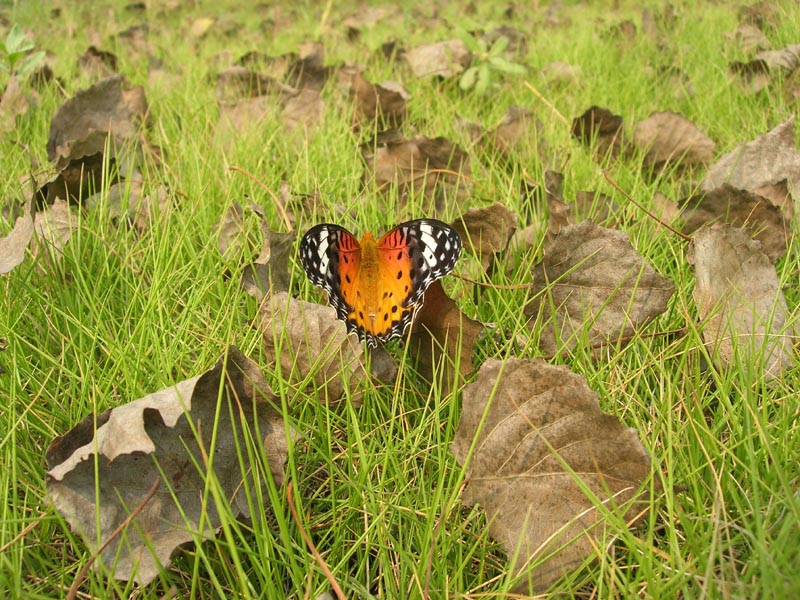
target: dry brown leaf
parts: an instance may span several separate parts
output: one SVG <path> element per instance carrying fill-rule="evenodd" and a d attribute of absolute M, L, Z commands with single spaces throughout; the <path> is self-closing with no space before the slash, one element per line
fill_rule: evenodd
<path fill-rule="evenodd" d="M 4 274 L 10 272 L 24 260 L 25 252 L 31 240 L 34 230 L 34 221 L 32 213 L 32 200 L 29 200 L 24 206 L 22 210 L 22 214 L 16 218 L 15 224 L 6 237 L 0 237 L 0 274 Z"/>
<path fill-rule="evenodd" d="M 693 294 L 703 323 L 703 335 L 712 357 L 725 366 L 731 363 L 752 365 L 759 364 L 767 380 L 778 377 L 784 368 L 791 368 L 794 363 L 793 344 L 798 341 L 796 326 L 787 306 L 775 268 L 761 249 L 761 243 L 751 239 L 747 231 L 727 225 L 719 225 L 699 231 L 694 237 L 690 262 L 694 263 L 696 284 Z"/>
<path fill-rule="evenodd" d="M 240 445 L 249 436 L 262 441 L 273 480 L 278 487 L 284 480 L 283 465 L 288 453 L 287 429 L 280 414 L 269 404 L 271 393 L 257 365 L 232 346 L 214 367 L 201 375 L 96 416 L 91 415 L 66 434 L 54 440 L 46 451 L 48 498 L 80 534 L 93 553 L 144 499 L 152 483 L 160 481 L 159 489 L 122 536 L 114 539 L 98 557 L 116 579 L 134 580 L 143 586 L 156 577 L 178 547 L 201 536 L 213 536 L 221 524 L 219 513 L 228 509 L 216 507 L 213 493 L 205 499 L 206 481 L 211 475 L 220 483 L 223 500 L 244 518 L 252 517 L 246 491 L 254 495 L 253 484 L 268 475 L 253 475 L 261 462 L 244 463 L 248 454 Z"/>
<path fill-rule="evenodd" d="M 8 81 L 0 99 L 0 132 L 8 132 L 13 131 L 16 127 L 16 118 L 24 114 L 28 111 L 30 104 L 28 96 L 21 88 L 17 77 L 12 75 Z"/>
<path fill-rule="evenodd" d="M 800 63 L 800 44 L 793 44 L 785 47 L 779 50 L 765 50 L 757 53 L 754 57 L 755 60 L 762 60 L 768 67 L 770 71 L 781 71 L 785 74 L 790 73 L 796 69 Z"/>
<path fill-rule="evenodd" d="M 85 72 L 89 79 L 96 80 L 111 77 L 117 72 L 117 56 L 110 52 L 101 50 L 94 45 L 90 45 L 86 51 L 78 58 L 78 65 L 80 70 Z"/>
<path fill-rule="evenodd" d="M 314 89 L 297 89 L 279 82 L 269 77 L 258 75 L 238 66 L 227 70 L 218 77 L 218 95 L 220 99 L 220 117 L 216 127 L 214 136 L 215 142 L 225 147 L 235 145 L 241 135 L 257 130 L 258 125 L 270 118 L 277 116 L 287 133 L 299 128 L 307 133 L 317 125 L 321 120 L 325 105 L 318 91 Z"/>
<path fill-rule="evenodd" d="M 295 233 L 279 233 L 271 231 L 263 209 L 257 205 L 250 205 L 245 209 L 234 202 L 223 215 L 216 229 L 219 235 L 218 246 L 224 259 L 238 270 L 240 264 L 244 264 L 241 279 L 241 285 L 246 292 L 260 300 L 268 293 L 284 292 L 288 291 L 290 282 L 289 259 L 294 249 Z"/>
<path fill-rule="evenodd" d="M 779 208 L 768 199 L 757 194 L 725 184 L 709 192 L 695 195 L 680 201 L 681 217 L 684 222 L 682 229 L 684 233 L 691 234 L 706 224 L 719 222 L 745 228 L 751 236 L 762 243 L 762 249 L 773 262 L 785 254 L 790 235 L 787 225 Z"/>
<path fill-rule="evenodd" d="M 542 69 L 542 76 L 549 86 L 556 88 L 578 86 L 582 85 L 582 70 L 580 66 L 576 66 L 562 61 L 556 61 L 545 65 Z"/>
<path fill-rule="evenodd" d="M 762 60 L 752 60 L 747 62 L 743 62 L 735 61 L 729 64 L 729 69 L 730 73 L 738 77 L 745 92 L 752 95 L 757 93 L 766 88 L 770 83 L 771 79 L 768 65 Z"/>
<path fill-rule="evenodd" d="M 671 281 L 658 275 L 649 262 L 639 255 L 630 243 L 627 233 L 597 226 L 587 221 L 565 228 L 545 250 L 543 259 L 533 267 L 532 300 L 525 310 L 531 328 L 541 332 L 540 345 L 545 352 L 551 354 L 563 348 L 571 348 L 584 337 L 589 344 L 629 337 L 656 316 L 664 312 L 674 289 Z"/>
<path fill-rule="evenodd" d="M 638 123 L 633 135 L 633 143 L 645 152 L 644 165 L 654 172 L 660 172 L 670 166 L 688 167 L 705 164 L 712 160 L 715 143 L 687 118 L 677 113 L 667 111 L 653 113 L 646 119 Z"/>
<path fill-rule="evenodd" d="M 591 148 L 593 143 L 595 156 L 599 159 L 616 158 L 625 150 L 625 145 L 622 116 L 612 114 L 608 109 L 596 106 L 592 106 L 579 117 L 573 119 L 571 130 L 572 136 L 582 143 L 586 148 Z"/>
<path fill-rule="evenodd" d="M 121 181 L 119 173 L 116 169 L 117 163 L 114 157 L 106 159 L 102 151 L 91 153 L 68 161 L 53 178 L 43 184 L 34 197 L 38 208 L 42 208 L 53 203 L 57 199 L 67 200 L 72 205 L 85 205 L 88 198 L 97 193 L 104 188 L 113 186 Z M 80 148 L 87 148 L 95 147 L 105 141 L 105 135 L 99 132 L 95 132 L 86 139 L 86 144 L 79 144 Z M 82 154 L 81 149 L 77 152 Z"/>
<path fill-rule="evenodd" d="M 289 266 L 289 259 L 293 255 L 296 238 L 296 232 L 282 233 L 274 232 L 269 229 L 265 220 L 262 224 L 263 241 L 261 251 L 251 265 L 246 265 L 242 277 L 242 287 L 249 294 L 260 300 L 267 293 L 285 292 L 289 290 L 291 277 Z"/>
<path fill-rule="evenodd" d="M 734 187 L 758 193 L 769 193 L 766 186 L 773 186 L 784 182 L 788 192 L 794 195 L 800 193 L 800 153 L 797 149 L 794 133 L 794 116 L 769 132 L 761 135 L 751 141 L 739 145 L 735 149 L 721 157 L 709 170 L 701 185 L 701 190 L 710 191 L 727 183 Z M 779 204 L 787 222 L 792 222 L 794 213 L 792 203 L 784 200 L 784 204 Z M 778 204 L 781 200 L 779 196 L 769 198 Z"/>
<path fill-rule="evenodd" d="M 381 84 L 373 84 L 366 80 L 359 70 L 350 69 L 341 71 L 342 85 L 347 91 L 350 97 L 354 102 L 353 127 L 357 130 L 365 127 L 369 130 L 381 131 L 400 127 L 405 119 L 407 102 L 410 97 L 409 93 L 399 84 L 391 82 L 385 82 Z"/>
<path fill-rule="evenodd" d="M 294 299 L 285 292 L 270 295 L 268 302 L 264 303 L 260 317 L 265 353 L 277 364 L 279 376 L 293 388 L 309 393 L 323 403 L 340 401 L 347 391 L 347 398 L 355 404 L 361 404 L 361 385 L 369 380 L 365 364 L 364 347 L 355 336 L 348 335 L 344 322 L 338 319 L 334 308 Z"/>
<path fill-rule="evenodd" d="M 466 471 L 467 484 L 463 497 L 465 504 L 479 504 L 486 510 L 490 535 L 500 541 L 511 562 L 510 569 L 523 577 L 514 589 L 519 593 L 543 592 L 558 579 L 604 551 L 602 543 L 615 526 L 646 514 L 636 512 L 647 498 L 640 490 L 650 476 L 650 459 L 635 430 L 624 426 L 617 418 L 602 412 L 596 395 L 582 377 L 561 366 L 551 366 L 540 360 L 509 359 L 505 361 L 490 359 L 481 367 L 476 381 L 464 389 L 462 416 L 451 449 L 460 464 L 464 464 L 475 446 Z M 619 517 L 611 521 L 603 517 L 605 509 Z M 595 508 L 602 503 L 603 512 Z"/>
<path fill-rule="evenodd" d="M 483 328 L 483 324 L 472 319 L 459 310 L 455 302 L 445 293 L 440 280 L 436 280 L 426 290 L 422 306 L 418 310 L 413 321 L 409 350 L 416 363 L 417 372 L 429 381 L 433 381 L 442 368 L 441 380 L 447 392 L 456 380 L 456 365 L 461 378 L 467 377 L 472 371 L 472 354 L 474 345 Z"/>
<path fill-rule="evenodd" d="M 399 138 L 362 146 L 362 155 L 365 162 L 364 183 L 374 177 L 375 185 L 384 191 L 393 185 L 398 185 L 400 198 L 405 199 L 412 189 L 417 193 L 422 193 L 432 206 L 428 207 L 432 213 L 439 214 L 443 208 L 445 193 L 449 197 L 466 195 L 470 188 L 470 165 L 469 156 L 458 146 L 445 138 L 441 137 L 431 139 L 424 136 L 417 136 L 411 139 Z"/>
<path fill-rule="evenodd" d="M 34 229 L 36 234 L 32 243 L 32 251 L 36 256 L 41 252 L 43 247 L 48 249 L 48 256 L 59 257 L 70 238 L 72 232 L 78 228 L 78 218 L 66 200 L 56 198 L 54 202 L 44 210 L 37 210 L 34 217 Z"/>
<path fill-rule="evenodd" d="M 459 233 L 465 247 L 477 256 L 485 272 L 489 272 L 496 254 L 505 250 L 517 227 L 517 217 L 515 213 L 502 204 L 495 202 L 492 206 L 470 209 L 451 223 L 452 227 Z"/>
<path fill-rule="evenodd" d="M 60 170 L 71 161 L 104 151 L 107 136 L 113 140 L 112 149 L 121 150 L 126 143 L 138 146 L 139 127 L 146 117 L 146 103 L 142 87 L 138 86 L 127 92 L 123 90 L 124 79 L 119 75 L 100 81 L 87 89 L 81 90 L 72 98 L 63 103 L 57 110 L 52 119 L 47 145 L 48 159 L 56 163 L 56 169 Z"/>
<path fill-rule="evenodd" d="M 414 75 L 420 78 L 429 78 L 436 77 L 449 78 L 459 74 L 469 65 L 472 56 L 462 40 L 458 39 L 452 39 L 432 44 L 422 45 L 404 52 L 403 56 L 408 63 Z"/>
<path fill-rule="evenodd" d="M 768 49 L 772 46 L 769 40 L 760 29 L 750 24 L 744 23 L 739 25 L 732 35 L 732 36 L 743 50 L 749 54 L 759 51 Z"/>

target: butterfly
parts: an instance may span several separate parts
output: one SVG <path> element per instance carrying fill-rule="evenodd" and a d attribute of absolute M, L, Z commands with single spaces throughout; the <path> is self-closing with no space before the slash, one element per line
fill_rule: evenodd
<path fill-rule="evenodd" d="M 377 240 L 368 232 L 359 240 L 347 230 L 335 224 L 320 224 L 310 229 L 303 237 L 300 244 L 300 258 L 305 271 L 312 283 L 326 290 L 339 319 L 344 320 L 349 333 L 354 332 L 371 347 L 403 334 L 412 320 L 415 310 L 420 306 L 425 291 L 431 283 L 452 271 L 459 257 L 462 247 L 462 241 L 457 231 L 445 223 L 434 219 L 420 219 L 399 224 Z"/>

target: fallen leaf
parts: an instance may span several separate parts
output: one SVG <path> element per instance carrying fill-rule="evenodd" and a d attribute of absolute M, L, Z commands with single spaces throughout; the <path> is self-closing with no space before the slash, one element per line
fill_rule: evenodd
<path fill-rule="evenodd" d="M 200 39 L 206 36 L 213 25 L 215 24 L 216 20 L 210 17 L 199 17 L 192 22 L 190 27 L 189 34 L 192 38 Z"/>
<path fill-rule="evenodd" d="M 24 206 L 21 215 L 17 217 L 13 227 L 7 236 L 0 238 L 0 274 L 8 273 L 21 263 L 24 259 L 26 249 L 27 249 L 34 232 L 34 222 L 32 212 L 32 200 L 29 200 Z"/>
<path fill-rule="evenodd" d="M 16 127 L 16 118 L 23 115 L 29 110 L 30 102 L 25 92 L 21 89 L 17 77 L 12 75 L 8 81 L 0 99 L 0 132 L 12 132 Z"/>
<path fill-rule="evenodd" d="M 358 406 L 361 402 L 361 385 L 369 380 L 365 364 L 364 347 L 355 336 L 348 335 L 344 322 L 338 319 L 334 308 L 295 299 L 283 292 L 271 295 L 262 306 L 260 318 L 265 353 L 276 366 L 278 376 L 293 389 L 310 394 L 323 403 L 334 403 L 342 399 L 346 391 L 348 400 Z"/>
<path fill-rule="evenodd" d="M 769 187 L 783 183 L 790 195 L 800 193 L 800 153 L 797 149 L 794 133 L 794 116 L 767 133 L 761 135 L 749 142 L 743 143 L 730 152 L 719 158 L 717 162 L 710 167 L 701 185 L 702 191 L 711 191 L 726 183 L 734 187 L 752 192 L 769 194 Z M 786 194 L 779 193 L 769 197 L 781 208 L 787 222 L 792 222 L 794 218 L 793 204 Z"/>
<path fill-rule="evenodd" d="M 452 226 L 460 235 L 466 249 L 474 253 L 479 260 L 484 271 L 489 273 L 496 254 L 505 250 L 517 227 L 517 216 L 503 204 L 495 203 L 491 206 L 471 209 L 454 220 Z"/>
<path fill-rule="evenodd" d="M 779 208 L 763 196 L 725 184 L 711 191 L 694 195 L 680 201 L 681 217 L 684 223 L 681 229 L 685 234 L 692 234 L 704 225 L 719 222 L 746 229 L 751 236 L 762 243 L 762 249 L 773 262 L 785 254 L 790 236 L 790 232 Z"/>
<path fill-rule="evenodd" d="M 677 166 L 683 168 L 706 164 L 712 159 L 715 143 L 687 118 L 677 113 L 668 112 L 654 112 L 646 119 L 638 123 L 633 134 L 633 144 L 646 153 L 643 160 L 645 166 L 655 173 L 659 173 L 669 167 Z"/>
<path fill-rule="evenodd" d="M 117 56 L 110 52 L 101 50 L 91 44 L 84 53 L 78 58 L 78 67 L 87 74 L 88 78 L 94 80 L 107 78 L 113 76 L 117 71 Z"/>
<path fill-rule="evenodd" d="M 48 249 L 48 257 L 60 257 L 64 248 L 69 240 L 72 232 L 78 228 L 78 216 L 73 211 L 68 202 L 57 197 L 52 204 L 43 210 L 37 210 L 34 217 L 34 224 L 35 236 L 32 243 L 32 250 L 35 256 L 42 252 L 43 247 Z"/>
<path fill-rule="evenodd" d="M 254 475 L 261 462 L 246 460 L 249 455 L 241 445 L 244 439 L 254 438 L 261 441 L 275 486 L 283 485 L 283 465 L 288 453 L 287 427 L 278 412 L 269 404 L 272 395 L 258 367 L 238 350 L 232 346 L 214 367 L 201 375 L 96 416 L 90 415 L 64 436 L 55 439 L 47 449 L 47 492 L 51 502 L 79 532 L 93 555 L 132 510 L 141 504 L 151 483 L 161 481 L 160 487 L 122 536 L 114 538 L 98 557 L 116 579 L 131 580 L 145 586 L 165 568 L 178 547 L 201 536 L 212 536 L 221 525 L 220 512 L 227 512 L 227 503 L 243 518 L 251 518 L 249 494 L 254 494 L 253 481 L 263 480 L 266 474 Z M 204 494 L 210 476 L 218 482 L 225 507 L 215 506 L 214 494 Z"/>
<path fill-rule="evenodd" d="M 511 564 L 510 569 L 521 578 L 513 590 L 521 594 L 542 593 L 563 575 L 579 567 L 588 557 L 600 557 L 609 530 L 614 532 L 620 523 L 644 517 L 643 505 L 648 495 L 640 490 L 651 474 L 650 459 L 635 430 L 624 426 L 616 417 L 601 412 L 597 396 L 580 376 L 561 366 L 551 366 L 540 360 L 511 359 L 504 361 L 489 359 L 481 368 L 475 381 L 464 389 L 462 415 L 451 449 L 461 466 L 468 462 L 463 500 L 467 505 L 478 504 L 486 511 L 490 535 L 501 542 Z M 606 519 L 605 511 L 610 511 L 617 519 Z"/>
<path fill-rule="evenodd" d="M 593 105 L 579 117 L 572 120 L 571 135 L 588 148 L 594 148 L 595 157 L 600 159 L 615 158 L 624 150 L 623 123 L 622 117 L 613 114 L 607 109 Z"/>
<path fill-rule="evenodd" d="M 422 45 L 407 51 L 403 53 L 403 57 L 408 63 L 414 76 L 425 79 L 435 77 L 449 78 L 460 74 L 471 62 L 472 56 L 462 40 L 458 39 L 452 39 L 432 44 Z"/>
<path fill-rule="evenodd" d="M 364 178 L 365 183 L 374 177 L 374 184 L 383 192 L 393 185 L 397 185 L 400 198 L 404 200 L 410 192 L 420 193 L 433 204 L 430 212 L 441 213 L 444 206 L 444 196 L 452 197 L 467 194 L 470 188 L 469 182 L 467 178 L 470 174 L 470 163 L 468 154 L 455 144 L 443 137 L 433 138 L 417 136 L 411 139 L 399 138 L 373 144 L 364 144 L 361 148 L 365 166 Z"/>
<path fill-rule="evenodd" d="M 562 61 L 556 61 L 545 65 L 542 69 L 542 77 L 549 86 L 559 88 L 564 87 L 564 88 L 573 86 L 577 87 L 582 84 L 582 70 L 580 66 L 576 66 Z"/>
<path fill-rule="evenodd" d="M 763 0 L 750 5 L 740 6 L 738 12 L 739 22 L 743 24 L 750 24 L 763 31 L 776 28 L 781 18 L 782 9 L 772 2 Z"/>
<path fill-rule="evenodd" d="M 102 190 L 117 184 L 121 181 L 115 158 L 106 159 L 102 151 L 72 159 L 64 164 L 56 175 L 41 186 L 34 195 L 37 210 L 41 210 L 50 205 L 57 199 L 67 200 L 71 204 L 77 206 L 85 205 L 88 198 Z M 86 141 L 86 145 L 81 144 L 81 148 L 85 147 L 89 149 L 98 146 L 105 138 L 105 134 L 95 131 Z M 81 150 L 76 154 L 84 154 Z"/>
<path fill-rule="evenodd" d="M 407 102 L 410 97 L 409 93 L 399 84 L 391 82 L 385 82 L 381 84 L 373 84 L 366 80 L 360 72 L 355 70 L 342 73 L 344 86 L 354 103 L 353 124 L 354 129 L 359 130 L 363 128 L 381 131 L 400 127 L 405 119 Z"/>
<path fill-rule="evenodd" d="M 333 68 L 324 66 L 324 49 L 321 43 L 313 42 L 299 45 L 299 59 L 288 65 L 283 81 L 294 88 L 321 91 L 333 71 Z"/>
<path fill-rule="evenodd" d="M 289 259 L 293 255 L 296 238 L 295 232 L 283 233 L 271 231 L 264 220 L 262 226 L 263 241 L 260 253 L 252 263 L 245 266 L 242 276 L 242 286 L 245 291 L 259 300 L 269 293 L 285 292 L 289 290 L 291 277 L 289 266 Z"/>
<path fill-rule="evenodd" d="M 127 91 L 123 89 L 124 80 L 120 75 L 99 81 L 89 88 L 81 91 L 61 105 L 52 118 L 47 146 L 48 159 L 55 163 L 56 168 L 59 172 L 72 161 L 105 152 L 109 137 L 111 152 L 124 176 L 132 173 L 141 159 L 140 127 L 147 117 L 147 104 L 142 86 L 138 86 Z"/>
<path fill-rule="evenodd" d="M 472 358 L 473 348 L 483 328 L 483 324 L 465 315 L 445 292 L 440 280 L 436 280 L 426 290 L 422 306 L 418 309 L 413 322 L 409 347 L 409 351 L 415 362 L 417 372 L 430 382 L 435 381 L 437 374 L 441 376 L 441 381 L 446 395 L 453 385 L 458 388 L 460 384 L 472 371 Z M 456 379 L 456 367 L 461 378 Z"/>
<path fill-rule="evenodd" d="M 753 95 L 764 89 L 770 84 L 771 78 L 769 72 L 769 68 L 765 61 L 761 60 L 752 60 L 747 62 L 735 61 L 729 64 L 729 71 L 734 75 L 738 77 L 746 93 Z"/>
<path fill-rule="evenodd" d="M 717 225 L 698 232 L 694 237 L 689 261 L 694 264 L 696 284 L 693 293 L 703 325 L 703 335 L 712 357 L 724 366 L 735 364 L 760 365 L 767 380 L 778 377 L 784 368 L 791 368 L 794 364 L 793 344 L 798 341 L 797 330 L 787 306 L 775 268 L 762 250 L 761 243 L 751 239 L 747 231 L 727 225 Z"/>
<path fill-rule="evenodd" d="M 764 50 L 755 54 L 754 59 L 763 61 L 771 71 L 780 71 L 787 75 L 796 69 L 800 63 L 800 44 L 790 45 L 778 50 Z"/>
<path fill-rule="evenodd" d="M 671 281 L 658 275 L 652 266 L 638 254 L 631 244 L 627 233 L 597 226 L 587 221 L 566 227 L 545 249 L 543 260 L 534 266 L 531 287 L 532 302 L 525 309 L 530 327 L 541 333 L 540 345 L 546 353 L 552 354 L 561 349 L 574 347 L 578 341 L 585 338 L 587 344 L 617 340 L 631 336 L 653 318 L 665 311 L 674 288 Z"/>
<path fill-rule="evenodd" d="M 255 72 L 242 66 L 234 66 L 219 72 L 216 79 L 216 97 L 222 103 L 231 103 L 243 98 L 253 98 L 281 91 L 285 86 L 273 77 Z"/>
<path fill-rule="evenodd" d="M 749 54 L 759 51 L 768 49 L 772 46 L 769 40 L 760 29 L 750 24 L 744 23 L 739 25 L 733 33 L 732 36 L 743 50 Z"/>

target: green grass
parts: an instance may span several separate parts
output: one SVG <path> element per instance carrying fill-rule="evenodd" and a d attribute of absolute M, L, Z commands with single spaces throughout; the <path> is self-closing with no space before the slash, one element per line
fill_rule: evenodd
<path fill-rule="evenodd" d="M 298 43 L 316 38 L 326 46 L 326 63 L 364 62 L 368 80 L 400 79 L 411 93 L 407 131 L 435 137 L 441 134 L 472 150 L 455 123 L 456 114 L 493 128 L 511 103 L 527 106 L 543 121 L 543 135 L 561 157 L 567 201 L 584 188 L 608 193 L 623 206 L 631 242 L 677 287 L 668 311 L 646 328 L 648 333 L 687 328 L 685 337 L 643 337 L 622 348 L 609 347 L 598 361 L 584 344 L 554 360 L 586 376 L 605 409 L 638 431 L 665 486 L 644 523 L 618 537 L 608 552 L 556 586 L 557 595 L 610 598 L 792 598 L 800 595 L 800 430 L 797 403 L 800 375 L 797 366 L 771 385 L 752 364 L 736 364 L 721 371 L 706 370 L 685 245 L 611 191 L 589 152 L 570 139 L 568 128 L 518 79 L 504 80 L 491 98 L 461 93 L 456 82 L 418 81 L 372 51 L 394 36 L 406 47 L 453 37 L 428 4 L 376 25 L 351 44 L 339 24 L 347 10 L 335 2 L 324 24 L 325 5 L 298 2 L 274 11 L 234 2 L 171 11 L 149 3 L 150 42 L 174 83 L 150 84 L 146 59 L 132 56 L 109 36 L 145 19 L 125 9 L 125 2 L 109 2 L 105 8 L 65 2 L 59 18 L 50 18 L 50 4 L 0 4 L 4 17 L 31 32 L 38 47 L 55 53 L 55 71 L 69 96 L 91 82 L 76 66 L 78 57 L 96 36 L 117 56 L 122 74 L 145 87 L 154 125 L 146 135 L 164 150 L 164 164 L 145 173 L 148 190 L 165 183 L 176 195 L 177 207 L 142 234 L 111 221 L 102 207 L 83 214 L 61 258 L 30 257 L 1 281 L 0 333 L 10 345 L 0 356 L 0 413 L 5 424 L 0 440 L 0 592 L 11 598 L 63 597 L 91 553 L 58 512 L 46 504 L 44 453 L 49 443 L 91 413 L 117 406 L 205 371 L 231 343 L 260 363 L 293 427 L 304 435 L 293 446 L 286 469 L 305 526 L 349 598 L 419 598 L 427 588 L 433 598 L 513 597 L 500 546 L 487 537 L 483 514 L 458 503 L 464 473 L 448 450 L 460 413 L 460 395 L 446 395 L 440 382 L 429 388 L 405 365 L 398 386 L 369 388 L 361 405 L 324 406 L 288 387 L 269 363 L 252 322 L 258 303 L 238 288 L 238 275 L 218 252 L 214 225 L 231 203 L 263 205 L 274 230 L 283 227 L 270 195 L 230 166 L 249 170 L 275 192 L 285 180 L 294 194 L 317 192 L 329 208 L 297 225 L 301 232 L 317 221 L 336 219 L 354 231 L 383 231 L 402 220 L 424 216 L 418 196 L 401 212 L 369 186 L 361 190 L 362 167 L 357 140 L 349 131 L 349 110 L 331 81 L 323 92 L 328 107 L 322 127 L 307 140 L 287 137 L 277 122 L 263 122 L 226 151 L 212 143 L 216 119 L 215 74 L 253 48 L 274 55 L 296 50 Z M 610 27 L 628 18 L 641 24 L 641 6 L 624 0 L 619 7 L 570 3 L 560 13 L 570 24 L 553 28 L 544 23 L 546 8 L 517 7 L 509 20 L 488 1 L 472 16 L 442 3 L 439 15 L 464 27 L 514 24 L 530 34 L 527 79 L 568 120 L 595 103 L 623 116 L 628 130 L 656 109 L 680 111 L 716 140 L 718 155 L 784 121 L 799 108 L 784 102 L 778 88 L 749 97 L 727 74 L 727 63 L 744 55 L 724 33 L 735 29 L 738 3 L 676 4 L 677 20 L 658 43 L 640 30 L 630 41 L 610 34 Z M 141 589 L 92 572 L 81 588 L 82 597 L 193 597 L 313 598 L 330 589 L 289 512 L 285 490 L 267 484 L 263 493 L 253 489 L 253 523 L 237 523 L 230 508 L 223 510 L 225 526 L 218 536 L 184 550 L 151 585 Z M 52 86 L 0 143 L 1 196 L 5 205 L 27 198 L 31 189 L 19 179 L 44 163 L 50 118 L 63 97 Z M 519 192 L 523 169 L 538 177 L 544 168 L 536 159 L 512 169 L 473 150 L 473 193 L 465 203 L 449 198 L 442 219 L 498 200 L 523 215 Z M 485 288 L 475 306 L 471 289 L 456 282 L 461 310 L 510 334 L 522 332 L 523 293 Z M 647 204 L 656 190 L 678 199 L 692 182 L 670 175 L 648 182 L 635 159 L 601 166 L 634 197 Z M 780 20 L 768 34 L 775 48 L 799 41 L 800 9 L 790 0 L 776 3 Z M 242 27 L 235 35 L 191 40 L 186 32 L 194 17 L 217 15 Z M 797 313 L 800 254 L 795 240 L 777 268 L 792 312 Z M 557 59 L 582 67 L 580 84 L 548 89 L 540 68 Z M 687 95 L 658 73 L 661 66 L 678 66 L 695 90 Z M 293 288 L 303 299 L 319 298 L 296 263 Z M 483 341 L 477 355 L 507 357 L 511 343 Z M 526 267 L 494 275 L 495 284 L 526 283 Z M 475 277 L 474 265 L 465 259 L 457 269 Z M 530 264 L 537 256 L 518 256 L 515 264 Z M 268 16 L 276 27 L 259 28 Z"/>

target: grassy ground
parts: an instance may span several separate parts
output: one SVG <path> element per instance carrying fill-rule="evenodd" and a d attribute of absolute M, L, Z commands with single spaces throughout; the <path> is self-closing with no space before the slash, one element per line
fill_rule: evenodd
<path fill-rule="evenodd" d="M 718 155 L 772 127 L 799 110 L 772 90 L 749 96 L 728 77 L 727 63 L 745 56 L 725 34 L 736 28 L 738 4 L 676 5 L 677 19 L 659 43 L 641 31 L 628 40 L 610 32 L 622 20 L 642 21 L 639 3 L 569 5 L 554 13 L 571 21 L 556 28 L 543 25 L 548 6 L 519 6 L 507 20 L 500 7 L 478 6 L 476 13 L 442 6 L 438 14 L 468 29 L 509 23 L 529 31 L 528 77 L 506 81 L 490 98 L 461 92 L 456 85 L 415 80 L 370 50 L 394 36 L 406 47 L 453 37 L 429 4 L 397 21 L 379 24 L 352 45 L 340 25 L 343 6 L 293 3 L 276 12 L 233 2 L 162 11 L 155 2 L 144 16 L 111 1 L 103 7 L 61 2 L 61 16 L 51 19 L 52 4 L 0 5 L 6 18 L 30 31 L 38 47 L 55 53 L 55 69 L 69 96 L 91 81 L 76 68 L 77 58 L 95 38 L 117 54 L 120 70 L 133 84 L 144 84 L 155 122 L 149 137 L 164 150 L 164 167 L 146 175 L 180 193 L 180 208 L 142 234 L 112 223 L 102 211 L 87 212 L 56 265 L 30 258 L 1 281 L 0 333 L 10 345 L 0 356 L 0 413 L 5 424 L 0 442 L 0 592 L 11 598 L 63 597 L 89 554 L 62 517 L 44 502 L 44 452 L 49 442 L 89 414 L 132 400 L 204 371 L 231 342 L 256 360 L 263 359 L 259 336 L 251 324 L 257 302 L 241 291 L 216 248 L 215 223 L 232 202 L 262 204 L 276 229 L 281 222 L 269 194 L 228 167 L 235 165 L 255 174 L 274 191 L 285 180 L 295 193 L 318 191 L 325 202 L 359 208 L 353 229 L 380 231 L 419 212 L 384 211 L 373 188 L 360 189 L 363 168 L 345 109 L 328 109 L 321 129 L 305 142 L 289 141 L 275 122 L 265 123 L 226 152 L 211 144 L 218 110 L 213 86 L 216 72 L 250 49 L 279 55 L 312 38 L 325 43 L 327 63 L 362 62 L 370 81 L 402 78 L 411 93 L 409 124 L 422 135 L 447 137 L 470 147 L 454 121 L 456 114 L 492 127 L 512 103 L 530 107 L 543 119 L 546 141 L 565 158 L 565 199 L 584 188 L 611 193 L 591 155 L 570 140 L 568 128 L 521 82 L 527 79 L 568 120 L 595 104 L 610 108 L 631 124 L 657 110 L 676 110 L 694 121 L 716 141 Z M 666 486 L 647 520 L 555 590 L 564 596 L 631 597 L 791 598 L 800 596 L 800 431 L 797 405 L 798 369 L 769 386 L 753 365 L 739 364 L 721 373 L 704 370 L 684 244 L 626 205 L 631 241 L 677 288 L 669 310 L 647 329 L 652 332 L 689 327 L 686 337 L 641 338 L 594 361 L 583 347 L 558 359 L 586 377 L 606 409 L 637 430 Z M 415 598 L 427 587 L 432 597 L 509 597 L 510 582 L 499 547 L 486 536 L 482 513 L 457 505 L 462 472 L 447 449 L 458 421 L 459 400 L 423 386 L 406 368 L 398 390 L 375 388 L 360 407 L 328 408 L 296 397 L 292 422 L 305 436 L 292 451 L 286 471 L 304 505 L 306 525 L 349 598 Z M 153 584 L 143 590 L 90 573 L 82 597 L 226 597 L 313 598 L 330 589 L 289 515 L 283 490 L 271 490 L 269 515 L 247 526 L 231 523 L 221 536 L 185 550 Z M 49 119 L 62 98 L 53 87 L 0 144 L 0 196 L 6 204 L 30 194 L 17 180 L 30 171 L 31 158 L 45 165 Z M 486 158 L 473 174 L 478 192 L 465 203 L 448 202 L 443 219 L 496 200 L 520 212 L 521 173 Z M 173 78 L 165 85 L 148 80 L 147 60 L 130 56 L 108 36 L 149 18 L 153 51 Z M 656 189 L 678 199 L 689 182 L 671 175 L 649 183 L 635 159 L 610 165 L 613 178 L 632 195 L 648 203 Z M 474 318 L 515 328 L 525 295 L 488 289 L 476 307 L 464 294 L 460 308 Z M 799 41 L 800 9 L 791 1 L 776 4 L 779 17 L 768 35 L 775 49 Z M 800 253 L 795 239 L 778 268 L 790 308 L 798 310 Z M 539 71 L 557 59 L 582 67 L 580 82 L 561 88 L 547 88 Z M 194 41 L 186 32 L 193 19 L 215 15 L 242 28 L 228 38 L 213 28 L 206 38 Z M 659 69 L 678 66 L 693 90 L 677 88 Z M 310 299 L 311 288 L 297 264 L 295 290 Z M 498 274 L 496 283 L 525 283 L 524 269 L 509 280 Z M 267 367 L 265 373 L 279 394 L 290 395 Z M 278 23 L 265 34 L 258 26 L 271 15 Z M 323 94 L 333 107 L 336 84 L 330 83 Z M 525 169 L 539 177 L 543 166 L 534 160 Z M 500 348 L 482 348 L 483 354 L 504 356 Z"/>

